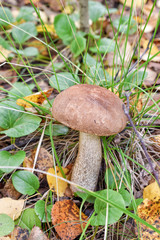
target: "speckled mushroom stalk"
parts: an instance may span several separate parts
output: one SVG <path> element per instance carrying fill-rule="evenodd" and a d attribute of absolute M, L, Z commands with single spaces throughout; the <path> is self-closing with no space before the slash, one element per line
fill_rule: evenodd
<path fill-rule="evenodd" d="M 76 183 L 81 186 L 92 191 L 94 191 L 96 187 L 100 170 L 102 158 L 102 150 L 100 138 L 99 136 L 93 135 L 86 133 L 80 132 L 79 135 L 79 148 L 77 158 L 76 158 L 72 173 L 71 180 L 72 182 Z M 77 191 L 77 188 L 73 185 L 72 184 L 71 188 L 73 192 Z"/>

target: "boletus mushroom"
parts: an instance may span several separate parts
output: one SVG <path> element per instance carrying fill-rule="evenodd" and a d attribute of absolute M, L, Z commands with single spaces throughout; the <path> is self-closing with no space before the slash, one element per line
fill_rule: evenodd
<path fill-rule="evenodd" d="M 125 128 L 127 120 L 126 116 L 123 110 L 123 101 L 116 95 L 110 91 L 105 88 L 99 86 L 86 84 L 80 84 L 78 85 L 74 85 L 63 91 L 56 97 L 53 103 L 52 112 L 54 118 L 58 121 L 71 128 L 79 131 L 79 146 L 77 158 L 76 158 L 71 177 L 71 181 L 89 190 L 94 191 L 96 187 L 98 179 L 101 164 L 102 156 L 102 148 L 100 138 L 100 136 L 108 136 L 116 134 L 120 132 Z M 73 192 L 78 190 L 73 184 L 71 188 Z"/>

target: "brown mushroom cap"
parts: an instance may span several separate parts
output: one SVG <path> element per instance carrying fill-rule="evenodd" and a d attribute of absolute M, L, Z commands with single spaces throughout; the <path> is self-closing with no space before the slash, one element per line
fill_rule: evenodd
<path fill-rule="evenodd" d="M 122 105 L 123 105 L 123 101 L 116 96 L 115 94 L 108 90 L 102 87 L 94 85 L 83 84 L 73 85 L 75 86 L 70 87 L 59 94 L 55 99 L 53 103 L 52 112 L 53 116 L 56 120 L 73 129 L 83 132 L 100 136 L 107 136 L 111 135 L 116 134 L 124 129 L 126 125 L 127 119 L 124 113 Z"/>

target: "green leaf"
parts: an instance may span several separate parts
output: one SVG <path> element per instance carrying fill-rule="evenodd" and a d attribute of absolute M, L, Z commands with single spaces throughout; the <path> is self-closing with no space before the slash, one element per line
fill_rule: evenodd
<path fill-rule="evenodd" d="M 39 181 L 37 177 L 32 173 L 28 171 L 18 171 L 12 174 L 12 182 L 16 190 L 21 193 L 24 194 L 32 195 L 38 190 L 39 186 Z"/>
<path fill-rule="evenodd" d="M 133 74 L 134 73 L 132 73 L 127 76 L 123 82 L 123 83 L 124 90 L 128 90 L 132 89 L 136 84 L 137 86 L 141 84 L 147 76 L 148 75 L 146 71 L 145 74 L 143 71 L 139 71 Z"/>
<path fill-rule="evenodd" d="M 102 68 L 97 66 L 93 66 L 89 68 L 87 74 L 93 81 L 92 81 L 89 79 L 87 80 L 89 84 L 94 84 L 102 86 L 107 86 L 107 82 L 108 84 L 110 83 L 112 78 L 111 77 L 107 71 L 102 69 Z"/>
<path fill-rule="evenodd" d="M 37 56 L 39 53 L 38 49 L 34 47 L 28 47 L 23 50 L 17 50 L 11 47 L 12 52 L 14 52 L 14 53 L 26 56 L 26 57 Z"/>
<path fill-rule="evenodd" d="M 9 8 L 5 7 L 0 7 L 0 19 L 2 19 L 10 23 L 2 22 L 4 21 L 0 20 L 0 27 L 1 25 L 6 27 L 6 26 L 10 25 L 8 24 L 14 22 L 14 19 L 11 12 Z"/>
<path fill-rule="evenodd" d="M 7 235 L 13 231 L 14 229 L 14 220 L 13 222 L 12 218 L 5 214 L 0 214 L 0 237 L 6 236 Z"/>
<path fill-rule="evenodd" d="M 74 57 L 77 57 L 78 56 L 85 50 L 86 46 L 86 39 L 83 37 L 79 36 L 75 36 L 75 38 L 72 42 L 70 47 L 71 51 L 74 55 Z"/>
<path fill-rule="evenodd" d="M 0 38 L 0 45 L 4 48 L 8 50 L 11 50 L 11 45 L 10 47 L 9 41 L 8 41 L 5 39 L 1 37 Z"/>
<path fill-rule="evenodd" d="M 6 166 L 7 167 L 7 166 L 11 167 L 12 166 L 17 167 L 24 161 L 25 155 L 26 155 L 24 151 L 20 151 L 14 154 L 14 155 L 9 153 L 8 151 L 1 151 L 0 154 L 0 170 L 6 173 L 10 173 L 11 171 L 15 170 L 15 168 L 11 169 L 11 168 L 2 168 L 2 166 Z"/>
<path fill-rule="evenodd" d="M 68 133 L 69 129 L 69 128 L 63 125 L 57 124 L 53 124 L 52 127 L 52 135 L 55 136 L 66 135 Z M 48 125 L 45 130 L 45 134 L 49 136 L 50 136 L 50 132 L 49 127 Z"/>
<path fill-rule="evenodd" d="M 111 170 L 110 168 L 108 169 L 107 170 L 105 174 L 105 182 L 108 186 L 109 189 L 117 189 L 117 185 L 118 187 L 119 188 L 125 188 L 125 186 L 126 181 L 127 181 L 130 185 L 131 184 L 131 180 L 130 176 L 127 171 L 123 171 L 123 175 L 122 176 L 122 172 L 118 169 L 119 168 L 115 166 L 114 169 Z M 108 182 L 107 180 L 108 177 Z M 122 179 L 123 176 L 123 180 Z M 125 182 L 125 178 L 126 180 Z"/>
<path fill-rule="evenodd" d="M 105 225 L 106 219 L 106 206 L 107 206 L 104 202 L 97 198 L 96 198 L 94 206 L 95 212 L 97 215 L 93 217 L 91 221 L 91 225 L 94 226 Z M 123 198 L 120 193 L 117 192 L 109 189 L 107 190 L 103 190 L 98 192 L 99 196 L 101 196 L 115 203 L 121 207 L 121 208 L 125 208 L 125 203 Z M 110 205 L 108 205 L 108 224 L 112 224 L 118 221 L 122 215 L 123 213 L 122 211 L 117 208 L 113 207 Z"/>
<path fill-rule="evenodd" d="M 28 40 L 33 37 L 37 36 L 37 31 L 34 23 L 30 22 L 25 22 L 27 23 L 23 23 L 18 26 L 18 28 L 14 27 L 12 30 L 12 35 L 16 43 L 21 44 L 25 43 Z"/>
<path fill-rule="evenodd" d="M 122 187 L 119 191 L 119 192 L 123 198 L 125 202 L 125 206 L 129 206 L 129 205 L 131 202 L 131 196 L 128 191 L 123 188 Z"/>
<path fill-rule="evenodd" d="M 20 111 L 24 110 L 24 108 L 19 106 L 14 102 L 9 101 L 5 101 L 0 103 L 0 127 L 4 129 L 8 129 L 8 128 L 12 127 L 16 120 L 21 117 L 23 113 L 19 112 Z"/>
<path fill-rule="evenodd" d="M 20 116 L 20 117 L 15 120 L 17 121 L 13 121 L 13 119 L 9 119 L 11 120 L 11 125 L 9 129 L 1 131 L 0 133 L 3 133 L 10 137 L 16 137 L 14 138 L 25 136 L 35 131 L 39 126 L 42 119 L 38 117 L 33 115 L 29 115 L 24 113 L 24 114 Z"/>
<path fill-rule="evenodd" d="M 89 67 L 94 66 L 95 66 L 99 67 L 101 64 L 102 63 L 98 63 L 97 60 L 94 59 L 91 55 L 87 53 L 87 54 L 84 58 L 83 62 L 87 64 Z"/>
<path fill-rule="evenodd" d="M 16 99 L 21 98 L 19 97 L 24 97 L 32 94 L 32 90 L 35 86 L 35 84 L 28 84 L 24 85 L 26 84 L 19 82 L 17 82 L 13 84 L 13 88 L 9 91 L 9 95 L 8 93 L 9 98 Z M 17 97 L 12 94 L 18 95 L 18 97 Z"/>
<path fill-rule="evenodd" d="M 94 22 L 98 20 L 98 19 L 106 14 L 108 14 L 106 7 L 99 2 L 89 1 L 89 18 Z"/>
<path fill-rule="evenodd" d="M 57 34 L 63 41 L 67 43 L 68 41 L 68 43 L 72 41 L 74 37 L 76 31 L 76 27 L 73 20 L 68 16 L 65 14 L 61 14 L 57 15 L 54 19 L 54 26 Z"/>
<path fill-rule="evenodd" d="M 97 48 L 96 46 L 94 47 L 90 47 L 89 50 L 94 53 L 99 53 L 97 52 L 104 53 L 113 52 L 115 48 L 115 42 L 111 39 L 107 38 L 104 38 L 100 39 L 97 43 Z"/>
<path fill-rule="evenodd" d="M 18 15 L 16 18 L 17 21 L 21 21 L 19 20 L 24 19 L 26 21 L 33 21 L 37 18 L 33 15 L 34 9 L 35 8 L 28 6 L 23 6 L 25 7 L 21 7 Z"/>
<path fill-rule="evenodd" d="M 34 226 L 39 226 L 37 227 L 41 228 L 41 222 L 36 214 L 34 209 L 32 208 L 31 208 L 24 210 L 24 211 L 20 217 L 20 218 L 15 221 L 15 224 L 19 226 L 24 229 L 28 229 L 30 232 Z"/>
<path fill-rule="evenodd" d="M 34 208 L 36 213 L 41 221 L 44 222 L 51 222 L 51 210 L 53 206 L 54 205 L 48 205 L 46 208 L 46 211 L 45 209 L 45 201 L 41 200 L 40 200 L 35 204 L 35 208 Z M 47 210 L 47 221 L 46 218 L 46 212 Z"/>
<path fill-rule="evenodd" d="M 127 16 L 124 16 L 116 18 L 113 22 L 113 26 L 117 29 L 119 28 L 119 32 L 125 33 L 126 35 L 127 31 L 129 22 L 129 17 Z M 131 19 L 129 30 L 129 33 L 130 35 L 135 33 L 136 31 L 137 33 L 137 24 L 135 20 L 133 19 Z M 120 28 L 119 26 L 120 24 Z"/>
<path fill-rule="evenodd" d="M 49 82 L 52 87 L 56 88 L 56 89 L 61 91 L 67 89 L 67 88 L 76 84 L 79 83 L 79 79 L 77 75 L 74 75 L 74 78 L 73 75 L 73 74 L 66 72 L 63 72 L 56 74 L 56 76 L 54 75 L 50 78 L 50 82 Z"/>
<path fill-rule="evenodd" d="M 133 199 L 128 208 L 128 210 L 133 211 L 134 211 L 135 207 L 134 207 L 136 204 L 136 209 L 143 201 L 143 199 L 141 198 L 137 198 L 139 199 L 135 199 L 133 203 Z"/>
<path fill-rule="evenodd" d="M 89 202 L 90 203 L 94 203 L 96 198 L 91 195 L 88 194 L 88 193 L 77 191 L 75 194 L 77 195 L 85 201 Z"/>

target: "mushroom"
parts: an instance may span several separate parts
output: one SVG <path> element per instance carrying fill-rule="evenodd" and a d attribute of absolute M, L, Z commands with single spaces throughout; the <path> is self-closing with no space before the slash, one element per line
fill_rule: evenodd
<path fill-rule="evenodd" d="M 76 158 L 71 177 L 71 181 L 89 190 L 94 191 L 96 187 L 98 179 L 102 158 L 102 149 L 101 145 L 100 136 L 108 136 L 116 134 L 120 132 L 125 128 L 127 120 L 126 116 L 124 113 L 122 105 L 123 105 L 123 101 L 116 95 L 110 91 L 105 88 L 99 86 L 86 84 L 80 84 L 78 85 L 74 85 L 63 91 L 56 97 L 53 103 L 52 112 L 54 118 L 58 121 L 67 126 L 71 128 L 79 131 L 79 146 L 77 158 Z M 77 191 L 79 189 L 72 184 L 71 188 L 73 192 Z"/>

